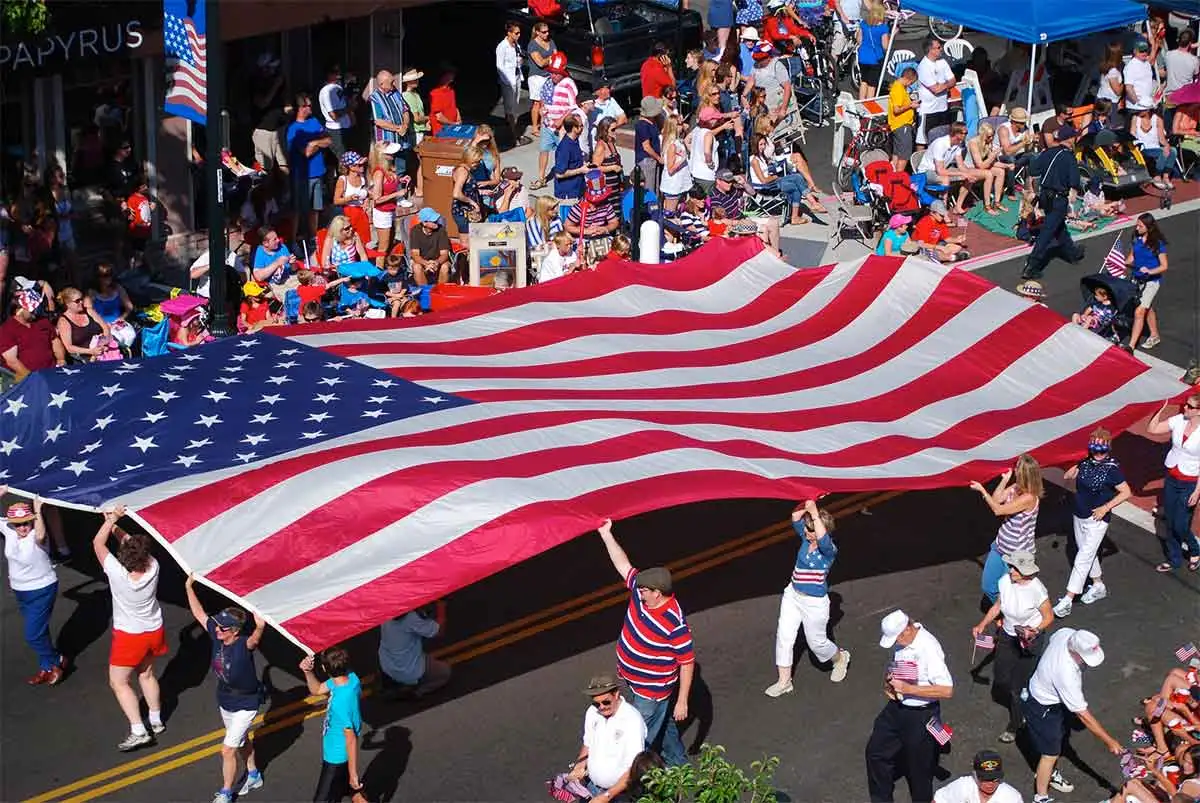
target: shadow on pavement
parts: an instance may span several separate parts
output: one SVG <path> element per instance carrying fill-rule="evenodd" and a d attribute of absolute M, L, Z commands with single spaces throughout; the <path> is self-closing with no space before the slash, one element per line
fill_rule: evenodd
<path fill-rule="evenodd" d="M 159 680 L 164 718 L 169 721 L 172 714 L 178 706 L 180 697 L 184 691 L 202 686 L 208 673 L 211 651 L 211 639 L 194 621 L 181 629 L 178 638 L 178 646 L 163 670 Z"/>
<path fill-rule="evenodd" d="M 376 753 L 370 760 L 362 776 L 362 782 L 366 788 L 368 800 L 373 803 L 391 801 L 395 795 L 412 753 L 411 731 L 399 725 L 394 725 L 381 729 L 376 729 L 368 732 L 364 735 L 361 748 L 364 753 Z"/>

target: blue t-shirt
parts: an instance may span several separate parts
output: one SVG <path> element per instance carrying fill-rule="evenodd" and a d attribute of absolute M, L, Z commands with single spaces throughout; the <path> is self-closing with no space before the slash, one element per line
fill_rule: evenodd
<path fill-rule="evenodd" d="M 291 257 L 291 252 L 285 244 L 280 243 L 278 250 L 271 252 L 261 245 L 255 248 L 253 263 L 253 270 L 258 271 L 268 266 L 281 256 Z M 289 261 L 284 261 L 266 280 L 271 284 L 283 284 L 291 273 Z"/>
<path fill-rule="evenodd" d="M 323 124 L 313 117 L 303 121 L 292 121 L 287 130 L 286 140 L 290 163 L 297 179 L 309 179 L 321 177 L 326 173 L 324 150 L 319 148 L 310 156 L 305 156 L 305 150 L 312 141 L 323 138 L 328 135 Z M 301 170 L 299 166 L 306 164 L 306 170 Z"/>
<path fill-rule="evenodd" d="M 413 685 L 419 683 L 426 670 L 425 640 L 438 634 L 439 626 L 435 620 L 424 617 L 414 611 L 383 623 L 381 627 L 381 636 L 378 654 L 381 669 L 388 677 L 400 684 Z"/>
<path fill-rule="evenodd" d="M 1079 462 L 1076 483 L 1076 490 L 1074 504 L 1074 515 L 1078 518 L 1090 518 L 1094 509 L 1111 501 L 1117 494 L 1116 487 L 1127 481 L 1117 461 L 1110 456 L 1102 460 L 1096 460 L 1090 457 Z M 1105 516 L 1104 521 L 1110 521 L 1111 513 Z"/>
<path fill-rule="evenodd" d="M 220 708 L 229 711 L 257 710 L 260 706 L 259 681 L 252 650 L 247 646 L 248 634 L 240 634 L 232 644 L 226 645 L 216 636 L 216 622 L 210 617 L 207 622 L 206 627 L 212 640 L 212 670 L 217 679 L 217 700 Z"/>
<path fill-rule="evenodd" d="M 584 165 L 582 150 L 577 139 L 565 135 L 557 146 L 555 153 L 554 172 L 556 176 L 564 171 L 576 169 Z M 581 174 L 564 179 L 555 178 L 555 184 L 554 195 L 560 199 L 580 199 L 584 196 L 585 184 L 585 177 Z"/>
<path fill-rule="evenodd" d="M 343 764 L 349 762 L 344 733 L 348 729 L 353 731 L 357 736 L 361 731 L 362 724 L 360 709 L 361 683 L 356 673 L 351 672 L 347 677 L 347 682 L 339 685 L 331 678 L 324 683 L 330 691 L 329 698 L 322 729 L 322 753 L 324 761 L 331 764 Z"/>
<path fill-rule="evenodd" d="M 886 52 L 882 42 L 882 38 L 890 33 L 891 27 L 887 22 L 876 25 L 870 25 L 864 21 L 860 23 L 862 41 L 858 50 L 858 59 L 861 65 L 876 65 L 881 63 Z"/>
<path fill-rule="evenodd" d="M 743 77 L 747 77 L 753 72 L 754 64 L 752 53 L 752 47 L 744 42 L 740 44 L 740 72 Z"/>
<path fill-rule="evenodd" d="M 1155 269 L 1159 267 L 1159 254 L 1166 254 L 1166 244 L 1160 242 L 1157 251 L 1151 249 L 1142 237 L 1134 237 L 1132 250 L 1133 260 L 1133 277 L 1135 281 L 1161 281 L 1161 275 L 1148 275 L 1144 273 L 1145 269 Z"/>
<path fill-rule="evenodd" d="M 891 256 L 901 256 L 900 248 L 909 240 L 909 233 L 898 231 L 894 229 L 887 229 L 882 235 L 875 252 L 876 255 L 887 255 L 884 249 L 885 243 L 890 242 L 893 247 Z"/>
<path fill-rule="evenodd" d="M 645 158 L 650 158 L 641 145 L 648 141 L 654 152 L 662 156 L 661 139 L 657 125 L 652 122 L 639 117 L 635 125 L 634 160 L 638 162 Z"/>

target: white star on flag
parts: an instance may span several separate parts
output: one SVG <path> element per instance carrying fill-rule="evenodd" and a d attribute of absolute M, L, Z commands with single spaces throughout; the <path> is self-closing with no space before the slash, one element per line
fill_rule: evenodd
<path fill-rule="evenodd" d="M 53 456 L 44 460 L 39 463 L 40 468 L 44 470 L 52 465 L 58 461 L 57 456 Z"/>
<path fill-rule="evenodd" d="M 165 412 L 147 412 L 140 420 L 146 421 L 150 423 L 156 423 L 167 416 Z"/>
<path fill-rule="evenodd" d="M 19 414 L 21 410 L 30 406 L 23 401 L 24 396 L 20 396 L 13 399 L 6 400 L 7 407 L 5 413 L 15 416 Z"/>
<path fill-rule="evenodd" d="M 157 444 L 155 444 L 153 436 L 146 438 L 135 436 L 135 441 L 130 446 L 130 448 L 137 448 L 141 450 L 144 455 L 149 448 L 157 448 Z"/>
<path fill-rule="evenodd" d="M 391 398 L 387 396 L 374 396 L 367 399 L 368 403 L 380 404 L 391 401 Z"/>
<path fill-rule="evenodd" d="M 118 383 L 116 384 L 103 386 L 99 392 L 99 394 L 111 398 L 117 393 L 122 391 L 123 387 Z"/>
<path fill-rule="evenodd" d="M 51 398 L 48 403 L 48 407 L 57 407 L 61 409 L 66 402 L 74 400 L 66 391 L 58 393 L 51 393 Z"/>
<path fill-rule="evenodd" d="M 372 385 L 377 387 L 388 388 L 396 385 L 396 382 L 392 380 L 373 380 Z"/>
<path fill-rule="evenodd" d="M 152 397 L 164 403 L 167 403 L 174 399 L 179 398 L 178 394 L 171 391 L 161 390 L 156 393 Z"/>
<path fill-rule="evenodd" d="M 227 385 L 233 384 L 240 383 L 240 379 L 236 377 L 217 377 L 214 381 Z"/>
<path fill-rule="evenodd" d="M 234 373 L 242 371 L 243 367 L 239 365 L 234 366 L 226 366 L 221 369 L 223 372 L 227 372 Z"/>
<path fill-rule="evenodd" d="M 230 397 L 227 393 L 219 391 L 210 391 L 207 393 L 202 395 L 202 397 L 208 399 L 214 403 L 229 399 Z"/>
<path fill-rule="evenodd" d="M 265 424 L 277 418 L 272 413 L 269 412 L 256 415 L 251 417 L 252 423 Z"/>
<path fill-rule="evenodd" d="M 326 412 L 319 413 L 314 413 L 307 416 L 305 420 L 319 423 L 331 417 L 331 414 Z"/>
<path fill-rule="evenodd" d="M 343 380 L 336 376 L 334 377 L 325 377 L 319 380 L 319 383 L 331 386 L 331 387 L 336 385 L 342 382 Z"/>
<path fill-rule="evenodd" d="M 93 470 L 88 466 L 88 460 L 82 460 L 80 461 L 72 462 L 63 470 L 74 472 L 77 478 L 83 473 Z"/>
<path fill-rule="evenodd" d="M 235 345 L 240 348 L 247 348 L 255 346 L 259 344 L 259 340 L 254 338 L 248 338 L 242 340 Z"/>
<path fill-rule="evenodd" d="M 239 442 L 247 443 L 256 446 L 262 442 L 269 440 L 265 435 L 258 433 L 249 433 Z"/>
<path fill-rule="evenodd" d="M 318 394 L 314 397 L 313 401 L 323 403 L 327 403 L 338 400 L 338 396 L 334 394 Z"/>
<path fill-rule="evenodd" d="M 363 411 L 360 417 L 366 417 L 377 418 L 380 416 L 384 415 L 384 411 L 380 409 L 372 410 Z"/>
<path fill-rule="evenodd" d="M 118 473 L 127 473 L 135 471 L 145 466 L 144 462 L 137 464 L 125 464 L 122 469 L 120 469 Z"/>
<path fill-rule="evenodd" d="M 189 442 L 185 449 L 191 449 L 204 447 L 212 444 L 212 441 L 208 437 L 200 440 L 189 440 Z"/>
<path fill-rule="evenodd" d="M 285 369 L 298 366 L 300 363 L 290 360 L 278 363 L 277 363 L 275 367 Z"/>
<path fill-rule="evenodd" d="M 98 429 L 103 430 L 115 421 L 115 416 L 110 414 L 96 420 L 92 428 L 93 430 Z"/>
<path fill-rule="evenodd" d="M 252 460 L 256 459 L 257 455 L 254 451 L 249 453 L 236 453 L 235 459 L 243 463 L 247 463 Z"/>
<path fill-rule="evenodd" d="M 276 394 L 271 394 L 269 395 L 263 395 L 258 401 L 258 403 L 265 403 L 273 405 L 284 400 L 283 396 Z"/>
<path fill-rule="evenodd" d="M 102 441 L 98 440 L 82 447 L 80 451 L 84 454 L 88 454 L 96 450 L 102 445 Z"/>
<path fill-rule="evenodd" d="M 183 360 L 190 362 L 204 359 L 201 355 L 193 354 L 184 354 L 179 357 Z"/>
<path fill-rule="evenodd" d="M 349 366 L 343 363 L 330 362 L 325 363 L 325 367 L 335 370 L 342 370 Z"/>
<path fill-rule="evenodd" d="M 248 354 L 239 354 L 235 355 L 231 355 L 230 358 L 232 360 L 239 363 L 252 358 L 252 355 Z"/>
<path fill-rule="evenodd" d="M 322 431 L 315 431 L 317 432 L 302 433 L 300 437 L 306 440 L 314 440 L 318 438 L 322 437 L 326 434 Z"/>
<path fill-rule="evenodd" d="M 180 455 L 174 462 L 177 464 L 190 468 L 194 463 L 201 462 L 201 458 L 194 455 Z"/>
<path fill-rule="evenodd" d="M 272 376 L 265 381 L 271 384 L 280 385 L 292 381 L 290 377 L 284 376 Z"/>
<path fill-rule="evenodd" d="M 209 429 L 216 424 L 223 423 L 221 419 L 216 415 L 209 416 L 201 414 L 200 419 L 193 423 L 197 425 L 202 425 Z"/>
<path fill-rule="evenodd" d="M 23 448 L 17 443 L 17 439 L 13 439 L 4 441 L 0 441 L 0 451 L 6 456 L 10 455 L 13 451 Z"/>
<path fill-rule="evenodd" d="M 56 442 L 58 437 L 59 437 L 67 432 L 60 423 L 55 425 L 53 428 L 46 431 L 45 436 L 44 443 L 51 442 Z"/>
<path fill-rule="evenodd" d="M 181 381 L 183 378 L 181 374 L 175 373 L 162 373 L 162 378 L 172 382 L 177 381 Z"/>
<path fill-rule="evenodd" d="M 280 350 L 279 354 L 287 356 L 298 354 L 300 351 L 300 349 L 294 348 Z"/>
<path fill-rule="evenodd" d="M 432 404 L 438 404 L 446 400 L 444 397 L 437 396 L 435 397 L 422 397 L 422 401 Z"/>

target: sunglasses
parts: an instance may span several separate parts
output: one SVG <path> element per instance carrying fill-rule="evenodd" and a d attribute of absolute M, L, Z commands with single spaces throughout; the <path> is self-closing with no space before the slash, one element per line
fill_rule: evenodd
<path fill-rule="evenodd" d="M 616 696 L 615 693 L 605 698 L 594 698 L 592 702 L 598 708 L 605 708 L 614 705 L 616 701 Z"/>
<path fill-rule="evenodd" d="M 15 528 L 31 528 L 35 525 L 33 521 L 25 521 L 21 522 L 17 522 L 11 523 L 11 526 Z"/>

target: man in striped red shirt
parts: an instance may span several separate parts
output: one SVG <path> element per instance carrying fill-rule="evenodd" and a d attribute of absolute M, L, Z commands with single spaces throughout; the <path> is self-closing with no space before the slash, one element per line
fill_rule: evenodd
<path fill-rule="evenodd" d="M 632 693 L 630 701 L 643 717 L 647 727 L 647 748 L 657 749 L 668 766 L 683 765 L 687 760 L 676 722 L 686 720 L 688 713 L 688 699 L 693 678 L 695 661 L 691 633 L 678 602 L 673 595 L 670 573 L 665 567 L 655 567 L 640 572 L 632 566 L 626 554 L 612 535 L 612 520 L 606 520 L 598 530 L 614 566 L 632 593 L 617 648 L 618 674 L 629 686 Z"/>

